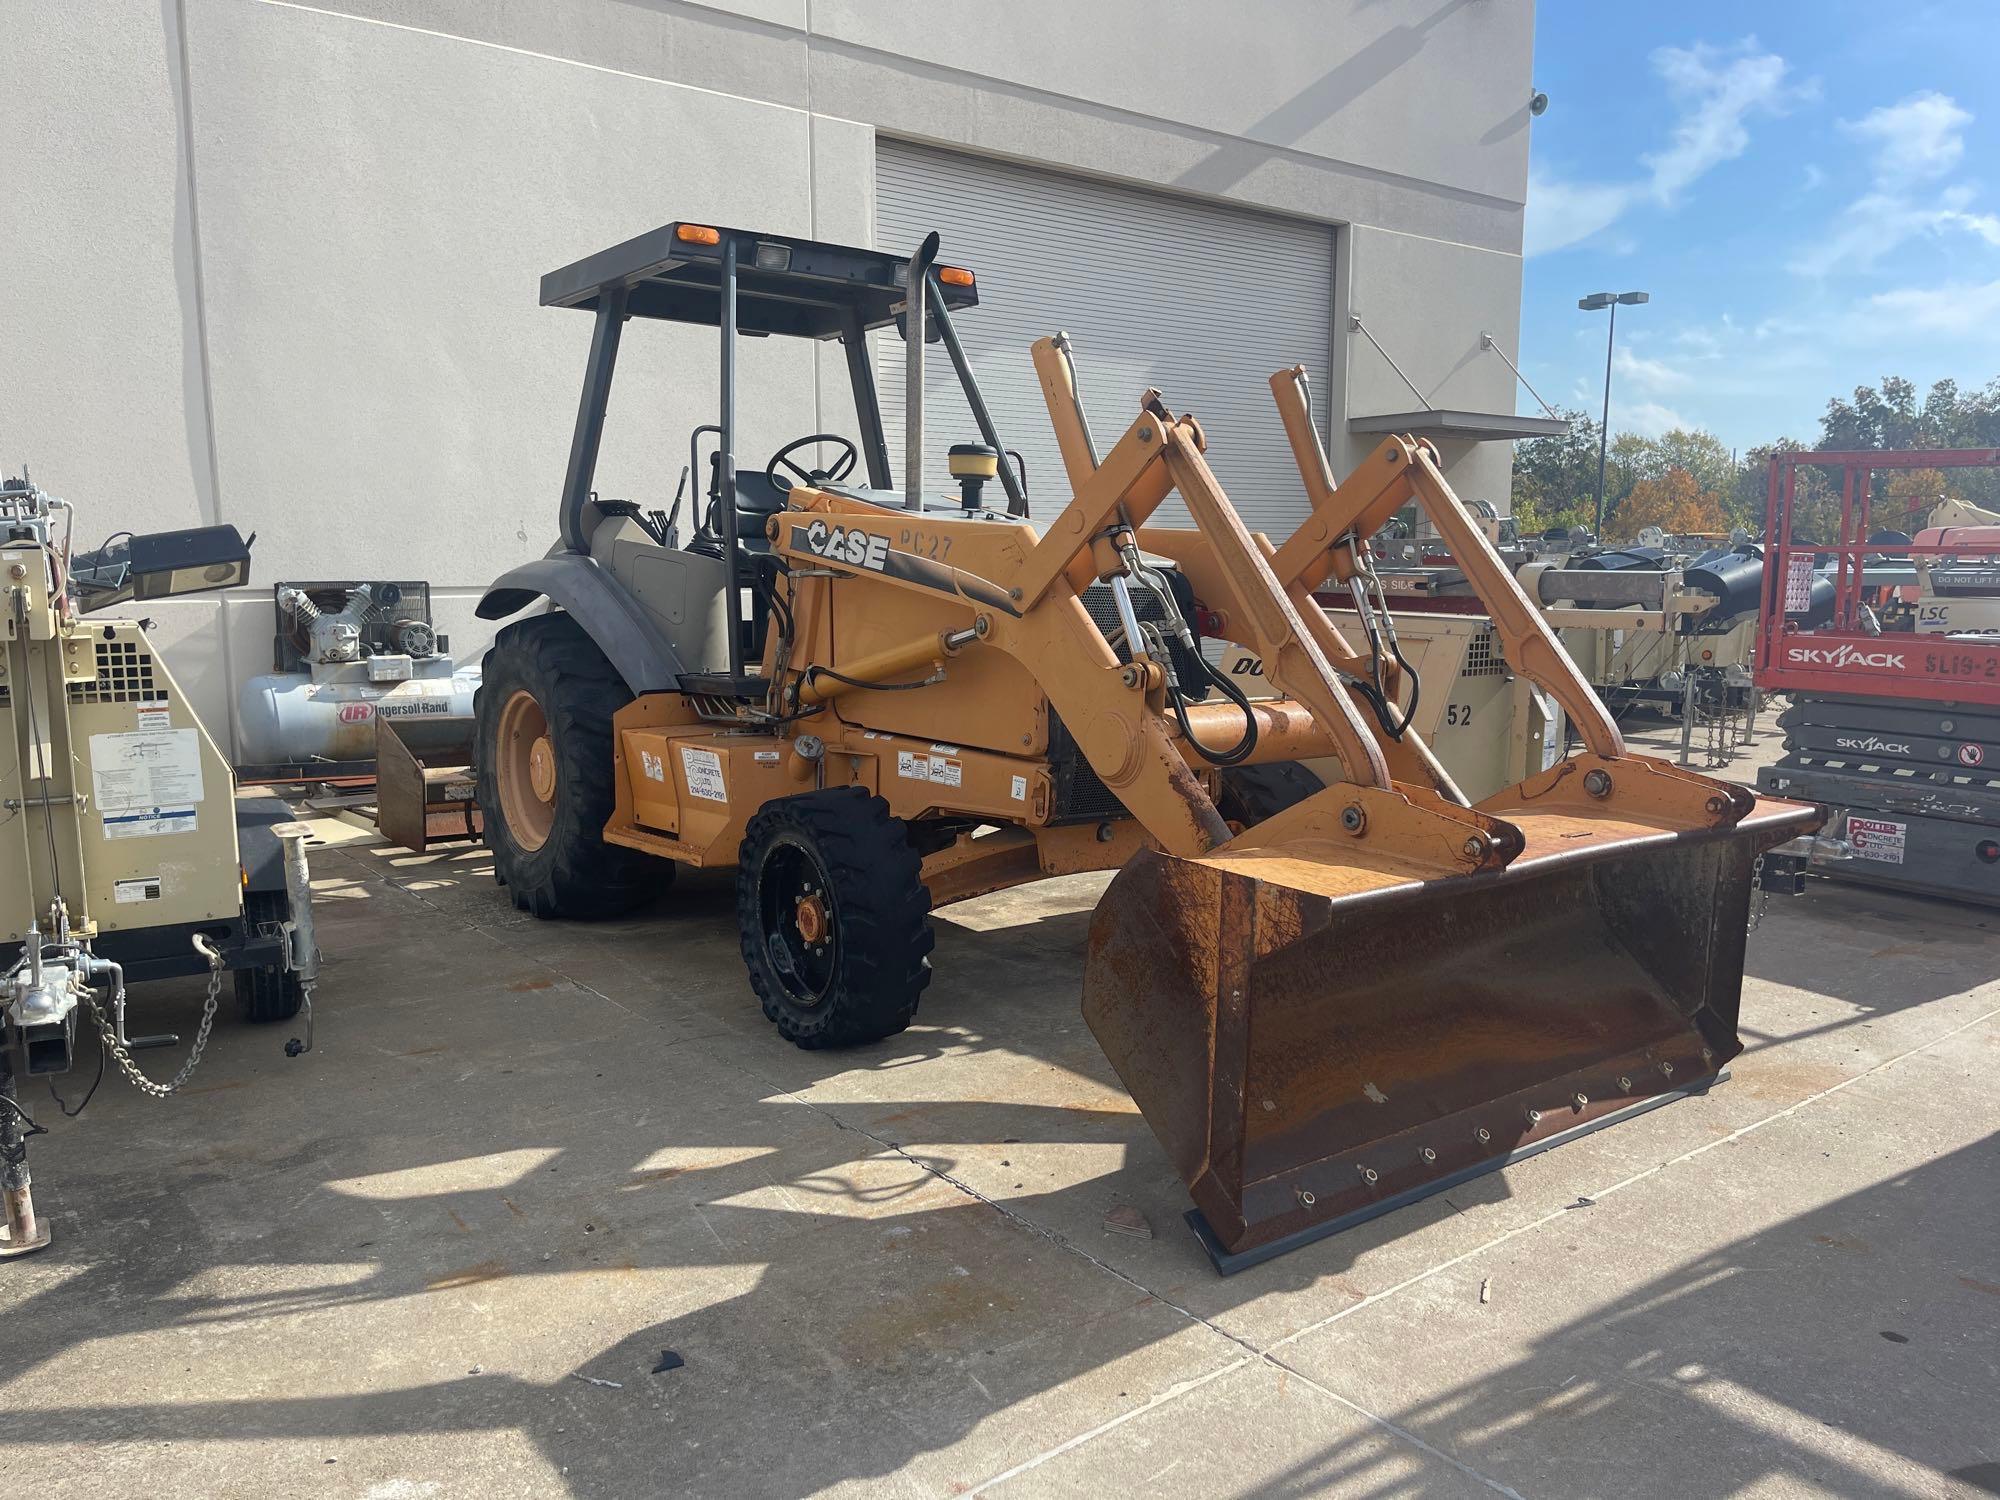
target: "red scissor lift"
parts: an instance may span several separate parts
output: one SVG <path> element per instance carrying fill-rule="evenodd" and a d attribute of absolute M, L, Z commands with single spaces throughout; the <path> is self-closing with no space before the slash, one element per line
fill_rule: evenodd
<path fill-rule="evenodd" d="M 1774 455 L 1769 474 L 1765 579 L 1755 678 L 1763 692 L 1791 695 L 1777 722 L 1786 730 L 1786 756 L 1759 776 L 1759 789 L 1826 806 L 1830 820 L 1811 863 L 1814 872 L 1962 899 L 2000 904 L 2000 632 L 1918 627 L 1919 616 L 1950 613 L 1896 607 L 1936 597 L 1932 588 L 1969 595 L 2000 594 L 2000 534 L 1991 526 L 1919 531 L 1914 541 L 1870 541 L 1873 481 L 1880 471 L 2000 467 L 2000 449 L 1913 451 L 1801 451 Z M 1800 468 L 1839 469 L 1841 501 L 1837 539 L 1797 537 Z"/>

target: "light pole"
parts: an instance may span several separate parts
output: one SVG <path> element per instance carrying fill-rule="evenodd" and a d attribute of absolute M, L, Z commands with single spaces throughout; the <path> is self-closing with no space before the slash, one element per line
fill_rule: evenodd
<path fill-rule="evenodd" d="M 1604 500 L 1608 438 L 1608 420 L 1617 304 L 1636 305 L 1649 302 L 1649 294 L 1641 290 L 1616 294 L 1602 292 L 1589 295 L 1579 300 L 1579 309 L 1589 311 L 1610 308 L 1607 348 L 1603 411 L 1600 433 L 1600 458 L 1595 501 L 1595 532 L 1601 539 L 1604 527 Z"/>

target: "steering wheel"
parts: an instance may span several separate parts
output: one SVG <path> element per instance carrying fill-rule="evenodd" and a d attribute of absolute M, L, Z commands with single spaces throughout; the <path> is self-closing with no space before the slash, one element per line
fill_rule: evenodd
<path fill-rule="evenodd" d="M 777 471 L 781 466 L 792 474 L 802 483 L 815 486 L 823 481 L 839 483 L 853 472 L 859 460 L 858 446 L 845 436 L 833 433 L 815 433 L 786 444 L 774 454 L 765 469 L 766 477 L 775 489 L 784 492 L 794 487 L 790 481 L 781 482 Z M 821 443 L 836 443 L 843 450 L 830 469 L 809 470 L 790 458 L 791 454 L 800 449 Z"/>

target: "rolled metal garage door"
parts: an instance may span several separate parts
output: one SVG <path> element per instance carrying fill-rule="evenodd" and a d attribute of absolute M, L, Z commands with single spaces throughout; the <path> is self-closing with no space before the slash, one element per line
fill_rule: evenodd
<path fill-rule="evenodd" d="M 1209 435 L 1209 461 L 1250 526 L 1283 541 L 1306 511 L 1297 476 L 1266 382 L 1273 370 L 1303 362 L 1313 377 L 1317 420 L 1326 432 L 1332 328 L 1333 228 L 1323 225 L 885 140 L 878 145 L 877 247 L 907 254 L 934 228 L 941 233 L 943 262 L 973 268 L 981 304 L 955 321 L 1004 442 L 1024 454 L 1035 516 L 1046 521 L 1068 502 L 1069 490 L 1028 352 L 1034 339 L 1066 328 L 1074 339 L 1082 389 L 1100 452 L 1125 432 L 1145 387 L 1158 386 L 1172 410 L 1197 414 Z M 926 411 L 929 490 L 950 491 L 943 455 L 951 442 L 979 440 L 941 348 L 929 350 Z M 875 337 L 878 383 L 895 466 L 901 463 L 904 344 L 892 333 Z M 1177 498 L 1159 513 L 1169 525 L 1186 522 Z"/>

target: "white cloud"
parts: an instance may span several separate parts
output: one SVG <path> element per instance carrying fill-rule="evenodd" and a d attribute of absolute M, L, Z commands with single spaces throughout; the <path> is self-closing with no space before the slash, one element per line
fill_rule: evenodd
<path fill-rule="evenodd" d="M 1542 166 L 1531 172 L 1524 227 L 1524 255 L 1533 256 L 1572 246 L 1608 228 L 1635 203 L 1649 198 L 1669 208 L 1699 178 L 1718 165 L 1742 155 L 1750 143 L 1746 120 L 1757 114 L 1779 114 L 1814 91 L 1814 86 L 1788 83 L 1789 65 L 1778 55 L 1761 51 L 1753 37 L 1726 48 L 1700 42 L 1691 48 L 1661 48 L 1652 55 L 1653 68 L 1678 106 L 1678 117 L 1665 148 L 1640 158 L 1647 174 L 1624 182 L 1566 181 Z"/>
<path fill-rule="evenodd" d="M 1843 130 L 1874 148 L 1874 169 L 1879 183 L 1896 184 L 1911 178 L 1935 179 L 1952 171 L 1964 154 L 1963 130 L 1974 118 L 1950 97 L 1927 89 L 1892 105 L 1875 108 L 1858 121 L 1842 122 Z"/>
<path fill-rule="evenodd" d="M 1842 210 L 1832 229 L 1792 258 L 1790 270 L 1818 278 L 1840 271 L 1866 271 L 1919 236 L 1969 235 L 2000 248 L 2000 216 L 1972 211 L 1976 192 L 1963 182 L 1934 189 L 1919 186 L 1948 174 L 1964 156 L 1964 131 L 1974 117 L 1949 96 L 1926 90 L 1892 105 L 1875 108 L 1858 120 L 1841 122 L 1841 130 L 1872 148 L 1869 163 L 1874 185 Z"/>
<path fill-rule="evenodd" d="M 1696 383 L 1693 376 L 1663 361 L 1636 354 L 1626 347 L 1618 347 L 1613 356 L 1614 371 L 1619 381 L 1630 381 L 1639 391 L 1655 394 L 1688 389 Z"/>
<path fill-rule="evenodd" d="M 1565 183 L 1538 171 L 1531 173 L 1525 213 L 1524 255 L 1533 256 L 1572 245 L 1611 225 L 1625 209 L 1633 193 L 1629 187 L 1607 184 Z"/>
<path fill-rule="evenodd" d="M 1796 99 L 1809 95 L 1812 86 L 1799 87 L 1787 83 L 1788 64 L 1776 54 L 1759 51 L 1753 37 L 1725 49 L 1700 42 L 1691 48 L 1659 48 L 1652 56 L 1652 65 L 1682 109 L 1667 148 L 1642 159 L 1651 172 L 1650 190 L 1659 201 L 1669 203 L 1709 169 L 1743 155 L 1751 140 L 1745 121 L 1754 114 L 1783 114 Z"/>
<path fill-rule="evenodd" d="M 1624 403 L 1618 400 L 1614 392 L 1612 420 L 1612 432 L 1631 431 L 1651 439 L 1677 429 L 1693 429 L 1698 425 L 1671 408 L 1655 402 Z"/>
<path fill-rule="evenodd" d="M 1808 163 L 1804 165 L 1800 192 L 1811 193 L 1823 185 L 1826 179 L 1826 172 L 1816 163 Z"/>
<path fill-rule="evenodd" d="M 1802 251 L 1789 263 L 1792 271 L 1811 276 L 1824 276 L 1839 270 L 1866 270 L 1917 236 L 1963 232 L 2000 248 L 2000 216 L 1969 211 L 1975 194 L 1968 186 L 1956 185 L 1942 190 L 1932 201 L 1921 203 L 1895 192 L 1871 191 L 1847 206 L 1838 218 L 1839 227 Z"/>
<path fill-rule="evenodd" d="M 1864 305 L 1868 320 L 1877 325 L 1882 334 L 1924 333 L 1987 338 L 1987 331 L 2000 317 L 2000 279 L 1984 283 L 1958 283 L 1929 288 L 1900 288 L 1871 296 Z"/>

